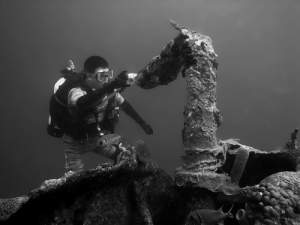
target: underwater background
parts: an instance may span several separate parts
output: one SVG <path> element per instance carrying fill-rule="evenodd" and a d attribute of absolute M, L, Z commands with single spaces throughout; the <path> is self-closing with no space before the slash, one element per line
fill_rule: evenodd
<path fill-rule="evenodd" d="M 45 129 L 48 117 L 48 101 L 55 82 L 60 77 L 59 70 L 63 68 L 69 58 L 73 59 L 78 69 L 81 69 L 84 61 L 89 55 L 100 55 L 106 58 L 116 73 L 124 69 L 134 73 L 143 68 L 177 33 L 169 24 L 169 18 L 212 37 L 215 49 L 219 55 L 218 86 L 218 107 L 222 112 L 224 120 L 218 132 L 219 139 L 239 138 L 242 143 L 261 149 L 268 150 L 279 148 L 288 140 L 290 132 L 296 127 L 300 127 L 300 24 L 300 2 L 296 0 L 121 0 L 74 0 L 62 1 L 30 0 L 26 1 L 8 0 L 0 0 L 0 105 L 0 198 L 12 197 L 23 194 L 38 186 L 44 180 L 61 176 L 64 171 L 64 162 L 63 145 L 61 140 L 48 136 Z M 154 129 L 154 135 L 148 137 L 132 120 L 122 113 L 117 131 L 132 142 L 138 139 L 145 140 L 155 161 L 170 174 L 181 164 L 180 157 L 183 153 L 181 138 L 181 130 L 183 126 L 183 108 L 185 100 L 185 81 L 179 76 L 177 80 L 168 85 L 149 90 L 143 90 L 137 87 L 128 88 L 123 94 Z M 83 157 L 87 168 L 93 168 L 102 158 L 94 154 L 87 154 Z"/>

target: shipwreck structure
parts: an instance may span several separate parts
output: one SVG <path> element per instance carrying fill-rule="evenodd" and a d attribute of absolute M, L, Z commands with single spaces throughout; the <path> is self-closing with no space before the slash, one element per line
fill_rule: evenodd
<path fill-rule="evenodd" d="M 0 224 L 72 225 L 109 224 L 184 225 L 198 225 L 231 224 L 248 225 L 255 224 L 272 225 L 276 224 L 291 225 L 300 224 L 300 151 L 297 141 L 298 130 L 293 131 L 290 139 L 282 150 L 274 151 L 263 151 L 242 144 L 234 140 L 218 140 L 216 132 L 221 123 L 221 115 L 216 105 L 217 63 L 214 49 L 210 38 L 172 22 L 172 26 L 179 32 L 178 36 L 169 42 L 158 56 L 154 57 L 139 73 L 137 85 L 145 89 L 150 89 L 160 85 L 166 85 L 176 79 L 180 72 L 186 81 L 187 99 L 184 110 L 184 124 L 182 132 L 184 151 L 181 167 L 176 169 L 174 179 L 154 164 L 148 154 L 133 147 L 129 149 L 131 153 L 120 165 L 101 165 L 94 169 L 55 179 L 45 181 L 40 187 L 23 196 L 9 199 L 0 199 Z"/>
<path fill-rule="evenodd" d="M 183 166 L 177 169 L 175 177 L 177 184 L 181 186 L 186 184 L 190 184 L 208 189 L 214 191 L 221 189 L 224 185 L 228 185 L 231 181 L 229 176 L 224 173 L 218 173 L 217 170 L 224 164 L 226 156 L 225 147 L 217 139 L 216 132 L 221 122 L 221 115 L 216 105 L 217 68 L 218 64 L 216 59 L 217 55 L 214 50 L 211 38 L 194 31 L 192 31 L 171 21 L 172 26 L 179 31 L 179 35 L 167 45 L 162 51 L 159 56 L 155 57 L 140 73 L 140 78 L 138 84 L 143 88 L 152 88 L 158 85 L 165 85 L 175 79 L 180 72 L 186 81 L 187 99 L 184 111 L 184 127 L 182 133 L 183 142 L 185 154 L 182 158 L 183 160 Z"/>

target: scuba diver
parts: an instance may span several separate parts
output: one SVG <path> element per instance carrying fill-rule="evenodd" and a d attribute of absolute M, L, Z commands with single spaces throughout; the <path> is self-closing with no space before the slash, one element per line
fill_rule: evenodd
<path fill-rule="evenodd" d="M 65 147 L 65 173 L 82 171 L 84 166 L 81 159 L 81 155 L 88 152 L 94 152 L 113 160 L 116 164 L 122 161 L 128 152 L 125 147 L 126 143 L 124 139 L 119 135 L 114 133 L 116 124 L 119 117 L 119 107 L 141 126 L 145 133 L 151 135 L 153 131 L 150 125 L 147 124 L 124 97 L 119 93 L 134 83 L 137 74 L 133 73 L 122 72 L 113 80 L 113 70 L 109 68 L 109 64 L 103 57 L 97 56 L 92 56 L 87 58 L 84 64 L 84 69 L 82 73 L 75 72 L 75 67 L 72 61 L 69 61 L 69 65 L 62 71 L 63 76 L 54 84 L 54 92 L 50 100 L 49 108 L 50 112 L 47 130 L 49 135 L 56 137 L 62 137 Z"/>

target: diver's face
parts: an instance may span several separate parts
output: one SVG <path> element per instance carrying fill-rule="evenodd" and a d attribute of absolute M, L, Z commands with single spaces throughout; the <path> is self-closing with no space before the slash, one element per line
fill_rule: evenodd
<path fill-rule="evenodd" d="M 102 84 L 107 83 L 112 80 L 113 76 L 113 71 L 110 69 L 106 67 L 107 68 L 105 68 L 100 67 L 96 69 L 93 75 L 94 75 L 93 77 L 97 80 L 102 83 Z"/>

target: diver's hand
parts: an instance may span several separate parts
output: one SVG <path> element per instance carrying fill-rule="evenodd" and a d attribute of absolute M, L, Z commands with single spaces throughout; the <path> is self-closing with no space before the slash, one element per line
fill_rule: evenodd
<path fill-rule="evenodd" d="M 152 135 L 153 134 L 153 130 L 151 126 L 150 125 L 145 123 L 146 124 L 142 124 L 142 127 L 145 133 L 149 135 Z"/>
<path fill-rule="evenodd" d="M 125 71 L 123 71 L 119 74 L 115 80 L 116 83 L 120 88 L 124 87 L 128 87 L 134 84 L 135 80 L 135 79 L 137 76 L 137 74 L 133 73 L 128 73 L 128 72 L 124 70 Z"/>
<path fill-rule="evenodd" d="M 131 86 L 128 83 L 127 85 L 128 75 L 127 76 L 128 72 L 124 70 L 125 71 L 123 71 L 118 75 L 114 81 L 119 89 L 120 88 Z"/>
<path fill-rule="evenodd" d="M 138 74 L 136 73 L 128 73 L 127 76 L 128 78 L 127 83 L 131 85 L 133 85 L 135 82 L 137 78 Z"/>

